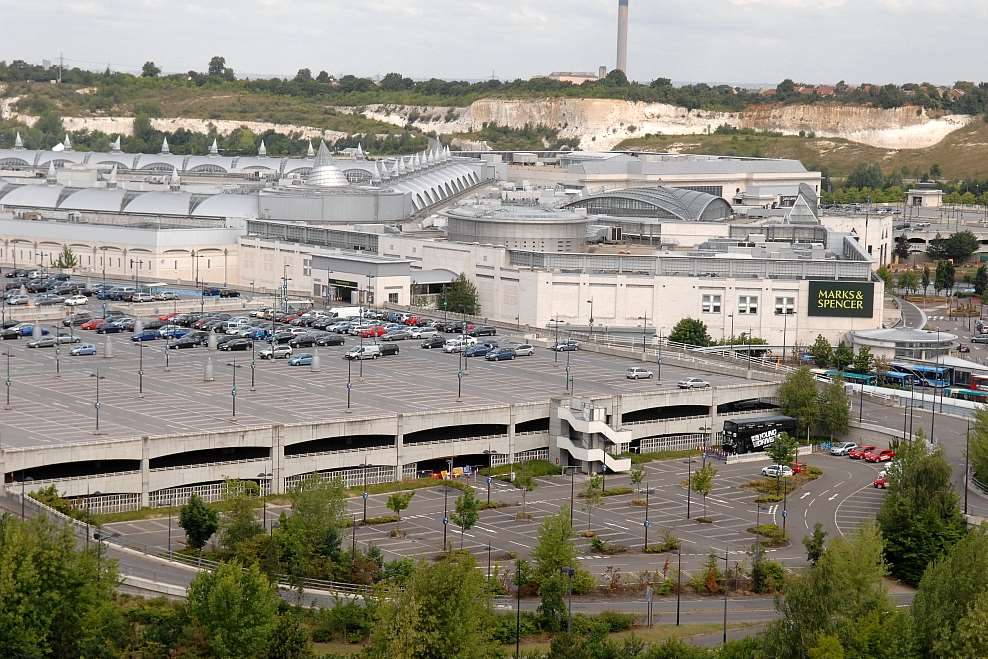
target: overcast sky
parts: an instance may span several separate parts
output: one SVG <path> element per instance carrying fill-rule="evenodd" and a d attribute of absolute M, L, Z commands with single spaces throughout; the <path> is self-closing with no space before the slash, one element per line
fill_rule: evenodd
<path fill-rule="evenodd" d="M 3 34 L 0 40 L 0 59 L 56 60 L 61 50 L 69 65 L 137 71 L 145 60 L 153 60 L 167 72 L 204 70 L 211 55 L 222 55 L 239 75 L 293 75 L 298 68 L 376 76 L 395 70 L 409 76 L 465 79 L 526 77 L 558 70 L 594 70 L 600 65 L 614 66 L 617 0 L 609 0 L 125 0 L 0 0 Z M 631 0 L 629 76 L 645 82 L 661 75 L 675 80 L 747 83 L 775 82 L 787 77 L 806 82 L 882 82 L 980 80 L 984 76 L 984 26 L 988 17 L 987 0 Z"/>

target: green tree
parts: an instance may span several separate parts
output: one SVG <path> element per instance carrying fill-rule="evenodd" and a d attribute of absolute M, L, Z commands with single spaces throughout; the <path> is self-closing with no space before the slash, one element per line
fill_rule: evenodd
<path fill-rule="evenodd" d="M 141 76 L 147 78 L 155 78 L 159 76 L 162 70 L 152 61 L 148 61 L 143 64 Z"/>
<path fill-rule="evenodd" d="M 377 607 L 377 619 L 366 656 L 375 659 L 444 659 L 451 656 L 460 659 L 486 659 L 499 655 L 499 649 L 492 639 L 494 625 L 491 596 L 484 574 L 477 569 L 473 556 L 455 553 L 434 564 L 419 563 L 402 589 L 392 587 L 386 590 Z"/>
<path fill-rule="evenodd" d="M 848 344 L 842 341 L 838 345 L 835 349 L 833 358 L 834 364 L 838 371 L 842 371 L 850 366 L 853 360 L 853 348 Z"/>
<path fill-rule="evenodd" d="M 575 566 L 576 560 L 576 549 L 573 542 L 574 530 L 568 507 L 563 507 L 558 514 L 545 516 L 540 526 L 537 543 L 531 556 L 534 563 L 534 579 L 538 585 L 553 576 L 559 574 L 562 568 Z"/>
<path fill-rule="evenodd" d="M 918 647 L 924 657 L 986 656 L 984 652 L 972 655 L 963 650 L 970 642 L 967 632 L 973 625 L 984 620 L 984 600 L 988 591 L 988 529 L 982 526 L 970 532 L 927 568 L 921 580 L 913 602 L 912 611 Z M 986 639 L 984 625 L 980 623 L 981 643 Z M 969 616 L 972 618 L 962 631 L 961 626 Z"/>
<path fill-rule="evenodd" d="M 273 634 L 267 655 L 268 659 L 314 659 L 315 655 L 312 644 L 311 636 L 304 622 L 303 618 L 298 612 L 286 611 L 278 616 L 278 623 Z"/>
<path fill-rule="evenodd" d="M 437 307 L 449 312 L 462 314 L 477 315 L 481 313 L 481 306 L 479 300 L 479 295 L 476 286 L 461 273 L 454 282 L 447 287 L 440 295 L 437 302 Z"/>
<path fill-rule="evenodd" d="M 783 432 L 776 437 L 772 444 L 768 445 L 764 451 L 775 464 L 790 466 L 795 462 L 797 456 L 798 444 L 796 439 Z"/>
<path fill-rule="evenodd" d="M 259 496 L 259 489 L 256 483 L 249 481 L 230 480 L 225 483 L 224 494 L 224 502 L 227 508 L 226 512 L 222 517 L 220 536 L 220 543 L 223 548 L 232 555 L 237 554 L 243 544 L 264 531 L 256 513 L 260 503 Z"/>
<path fill-rule="evenodd" d="M 975 293 L 979 296 L 982 296 L 988 288 L 988 267 L 982 264 L 978 268 L 975 275 L 974 282 Z"/>
<path fill-rule="evenodd" d="M 958 499 L 951 482 L 951 469 L 940 448 L 928 454 L 925 442 L 914 441 L 898 445 L 895 468 L 889 471 L 888 489 L 877 518 L 885 541 L 886 553 L 893 575 L 912 585 L 919 583 L 926 566 L 950 549 L 965 532 L 966 525 L 958 507 Z"/>
<path fill-rule="evenodd" d="M 185 532 L 187 544 L 197 550 L 201 550 L 206 544 L 219 527 L 219 512 L 210 508 L 198 495 L 193 494 L 185 505 L 180 509 L 178 524 Z"/>
<path fill-rule="evenodd" d="M 630 473 L 630 477 L 631 481 L 635 487 L 636 493 L 640 491 L 642 483 L 644 479 L 645 473 L 644 469 L 638 467 L 632 469 Z"/>
<path fill-rule="evenodd" d="M 885 177 L 879 164 L 875 163 L 859 163 L 849 175 L 846 180 L 847 187 L 858 188 L 879 189 L 884 187 Z"/>
<path fill-rule="evenodd" d="M 802 541 L 807 552 L 807 560 L 812 565 L 816 565 L 824 552 L 827 532 L 824 531 L 821 523 L 816 522 L 811 535 L 804 536 Z"/>
<path fill-rule="evenodd" d="M 590 532 L 592 511 L 593 508 L 600 505 L 603 499 L 602 478 L 598 475 L 593 473 L 581 491 L 584 506 L 587 511 L 587 530 Z"/>
<path fill-rule="evenodd" d="M 401 512 L 409 507 L 411 500 L 415 494 L 414 490 L 403 492 L 396 492 L 390 495 L 386 502 L 387 507 L 395 513 L 398 518 L 400 524 L 400 516 Z"/>
<path fill-rule="evenodd" d="M 678 321 L 667 339 L 671 342 L 701 347 L 711 345 L 711 339 L 708 333 L 706 325 L 700 320 L 686 317 Z"/>
<path fill-rule="evenodd" d="M 213 572 L 201 571 L 190 585 L 188 591 L 188 613 L 191 623 L 201 631 L 213 657 L 260 657 L 266 655 L 278 626 L 278 610 L 280 597 L 256 564 L 247 568 L 235 561 L 221 564 Z"/>
<path fill-rule="evenodd" d="M 808 367 L 801 367 L 800 369 L 787 375 L 779 389 L 779 396 L 780 406 L 784 414 L 795 418 L 797 423 L 797 431 L 801 436 L 808 433 L 809 429 L 817 418 L 817 404 L 818 400 L 816 382 Z"/>
<path fill-rule="evenodd" d="M 296 520 L 303 535 L 304 540 L 317 554 L 329 556 L 337 549 L 339 540 L 339 530 L 343 527 L 346 508 L 347 491 L 341 478 L 324 479 L 314 474 L 305 478 L 290 493 L 292 501 L 292 518 Z"/>
<path fill-rule="evenodd" d="M 298 70 L 292 82 L 299 83 L 305 83 L 313 81 L 311 70 L 307 68 L 303 68 Z"/>
<path fill-rule="evenodd" d="M 473 527 L 477 522 L 479 518 L 479 504 L 472 488 L 465 491 L 461 496 L 457 498 L 455 505 L 455 511 L 451 517 L 453 522 L 460 527 L 461 533 L 461 537 L 460 548 L 463 549 L 463 540 L 465 532 Z"/>
<path fill-rule="evenodd" d="M 829 341 L 823 335 L 818 335 L 810 349 L 810 353 L 816 365 L 821 368 L 826 368 L 832 363 L 833 357 L 833 349 Z"/>
<path fill-rule="evenodd" d="M 983 483 L 988 482 L 988 407 L 978 406 L 974 412 L 974 423 L 971 428 L 970 447 L 970 465 L 974 476 L 978 481 Z"/>
<path fill-rule="evenodd" d="M 936 180 L 942 177 L 943 175 L 941 166 L 937 163 L 934 163 L 930 169 L 929 174 L 932 179 Z"/>
<path fill-rule="evenodd" d="M 849 402 L 843 379 L 835 378 L 825 386 L 819 397 L 818 422 L 822 428 L 829 436 L 832 442 L 834 437 L 846 433 L 849 426 Z"/>
<path fill-rule="evenodd" d="M 978 238 L 969 230 L 964 230 L 953 234 L 945 241 L 944 246 L 947 258 L 953 259 L 954 263 L 962 264 L 979 249 L 980 245 Z"/>
<path fill-rule="evenodd" d="M 61 269 L 72 269 L 78 266 L 78 259 L 71 250 L 68 245 L 64 245 L 58 259 L 55 264 L 55 267 Z"/>
<path fill-rule="evenodd" d="M 692 489 L 703 497 L 704 511 L 704 517 L 707 513 L 707 496 L 712 492 L 715 478 L 717 471 L 712 462 L 708 462 L 700 468 L 693 472 L 692 479 Z"/>
<path fill-rule="evenodd" d="M 927 295 L 928 289 L 931 283 L 931 273 L 928 265 L 925 265 L 923 269 L 921 278 L 921 282 L 925 296 Z"/>
<path fill-rule="evenodd" d="M 904 263 L 908 261 L 910 252 L 909 251 L 909 244 L 905 234 L 896 237 L 893 253 L 899 260 L 900 263 Z"/>
<path fill-rule="evenodd" d="M 833 647 L 825 654 L 823 639 L 828 636 L 839 640 L 839 646 L 851 656 L 890 659 L 914 656 L 908 617 L 898 612 L 887 594 L 883 581 L 886 571 L 880 534 L 869 523 L 850 536 L 836 538 L 828 544 L 817 563 L 800 575 L 791 577 L 787 582 L 784 598 L 777 598 L 776 603 L 781 619 L 769 626 L 763 638 L 765 655 L 782 659 L 841 656 L 840 651 Z"/>
<path fill-rule="evenodd" d="M 882 265 L 876 270 L 876 274 L 883 282 L 886 290 L 891 291 L 893 287 L 893 276 L 890 270 L 886 265 Z"/>
<path fill-rule="evenodd" d="M 535 490 L 536 486 L 534 478 L 528 473 L 522 471 L 518 471 L 514 483 L 515 487 L 522 490 L 523 503 L 522 510 L 522 516 L 527 518 L 527 494 Z"/>
<path fill-rule="evenodd" d="M 115 645 L 122 635 L 118 610 L 112 606 L 111 599 L 117 582 L 114 562 L 106 559 L 98 561 L 94 550 L 80 551 L 72 527 L 37 518 L 24 521 L 5 515 L 0 518 L 0 657 L 116 657 Z"/>
<path fill-rule="evenodd" d="M 872 367 L 874 359 L 870 349 L 866 346 L 862 346 L 855 355 L 852 364 L 852 370 L 858 373 L 868 373 Z"/>
<path fill-rule="evenodd" d="M 917 274 L 912 270 L 906 270 L 899 274 L 898 281 L 898 286 L 900 290 L 913 293 L 915 292 L 919 285 L 919 280 Z"/>

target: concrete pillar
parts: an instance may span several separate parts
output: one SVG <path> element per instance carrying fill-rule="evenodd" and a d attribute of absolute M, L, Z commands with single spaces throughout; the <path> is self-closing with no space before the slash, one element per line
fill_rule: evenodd
<path fill-rule="evenodd" d="M 286 490 L 285 485 L 284 462 L 285 462 L 284 445 L 284 425 L 280 424 L 276 424 L 272 426 L 271 435 L 271 441 L 270 462 L 272 478 L 271 481 L 271 494 L 283 494 Z"/>
<path fill-rule="evenodd" d="M 209 356 L 204 366 L 204 382 L 211 382 L 215 379 L 213 373 L 214 370 L 212 358 L 213 357 Z"/>
<path fill-rule="evenodd" d="M 141 465 L 141 496 L 140 507 L 145 508 L 150 506 L 150 440 L 148 436 L 142 436 L 142 442 L 141 446 L 142 450 Z"/>
<path fill-rule="evenodd" d="M 318 349 L 313 349 L 313 357 L 311 365 L 311 371 L 317 372 L 321 370 L 320 359 L 320 355 Z"/>
<path fill-rule="evenodd" d="M 515 460 L 515 443 L 516 429 L 515 429 L 517 418 L 515 407 L 514 405 L 509 405 L 508 410 L 509 421 L 507 427 L 509 458 L 509 464 L 513 464 Z"/>
<path fill-rule="evenodd" d="M 395 435 L 395 454 L 396 476 L 396 481 L 401 481 L 403 477 L 405 461 L 404 455 L 403 428 L 403 414 L 398 414 L 396 418 Z"/>
<path fill-rule="evenodd" d="M 104 343 L 103 358 L 113 358 L 113 344 L 111 339 L 109 335 L 105 335 Z"/>
<path fill-rule="evenodd" d="M 560 397 L 552 397 L 549 403 L 549 444 L 548 448 L 549 462 L 554 463 L 561 458 L 561 452 L 557 445 L 557 437 L 567 434 L 564 430 L 564 424 L 559 415 L 559 406 L 568 405 L 568 399 Z"/>

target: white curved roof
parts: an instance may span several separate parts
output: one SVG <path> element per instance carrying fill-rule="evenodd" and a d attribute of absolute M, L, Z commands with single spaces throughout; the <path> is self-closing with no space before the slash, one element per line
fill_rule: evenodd
<path fill-rule="evenodd" d="M 288 158 L 284 160 L 282 173 L 287 174 L 303 169 L 310 169 L 314 166 L 315 158 Z"/>
<path fill-rule="evenodd" d="M 215 155 L 205 156 L 192 155 L 186 157 L 184 168 L 182 171 L 186 172 L 190 172 L 198 167 L 217 167 L 227 173 L 231 172 L 235 158 Z"/>
<path fill-rule="evenodd" d="M 113 189 L 87 188 L 69 194 L 60 204 L 58 209 L 96 211 L 105 211 L 120 212 L 125 193 L 124 189 Z"/>
<path fill-rule="evenodd" d="M 7 206 L 21 206 L 39 208 L 57 208 L 59 199 L 64 189 L 62 185 L 25 185 L 15 187 L 0 199 L 0 204 Z"/>
<path fill-rule="evenodd" d="M 34 150 L 20 149 L 0 149 L 0 162 L 7 160 L 18 160 L 24 162 L 29 166 L 33 166 L 38 157 L 42 152 Z"/>
<path fill-rule="evenodd" d="M 244 173 L 249 171 L 266 170 L 276 173 L 280 173 L 282 168 L 283 159 L 275 157 L 240 157 L 236 159 L 231 168 L 231 173 Z"/>
<path fill-rule="evenodd" d="M 157 215 L 188 215 L 192 193 L 184 192 L 174 192 L 154 191 L 140 194 L 127 204 L 124 212 Z"/>
<path fill-rule="evenodd" d="M 50 151 L 42 151 L 39 155 L 36 166 L 46 166 L 50 162 L 56 162 L 63 161 L 78 164 L 82 164 L 90 154 L 88 153 L 72 151 L 62 151 L 58 152 Z"/>
<path fill-rule="evenodd" d="M 256 218 L 258 214 L 258 198 L 254 195 L 228 194 L 216 194 L 203 200 L 192 210 L 192 215 L 201 217 L 248 218 Z"/>
<path fill-rule="evenodd" d="M 135 164 L 135 169 L 144 169 L 157 165 L 166 167 L 170 169 L 173 168 L 183 171 L 186 156 L 169 154 L 140 154 Z"/>
<path fill-rule="evenodd" d="M 87 165 L 110 169 L 115 165 L 119 168 L 126 169 L 133 169 L 137 156 L 134 154 L 116 153 L 94 153 L 87 163 Z"/>

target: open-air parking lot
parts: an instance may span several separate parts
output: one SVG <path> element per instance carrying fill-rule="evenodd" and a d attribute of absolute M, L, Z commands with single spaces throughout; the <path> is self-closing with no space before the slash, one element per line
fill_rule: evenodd
<path fill-rule="evenodd" d="M 861 461 L 815 454 L 806 461 L 823 469 L 823 475 L 792 494 L 785 503 L 755 504 L 756 493 L 740 486 L 758 477 L 762 462 L 726 465 L 718 462 L 714 488 L 704 505 L 701 497 L 692 492 L 687 520 L 687 461 L 683 459 L 646 463 L 644 488 L 648 488 L 649 545 L 659 544 L 667 530 L 681 540 L 684 571 L 699 567 L 711 551 L 729 551 L 733 561 L 744 562 L 756 538 L 746 530 L 758 523 L 785 523 L 791 538 L 791 545 L 770 551 L 773 558 L 793 567 L 806 562 L 801 539 L 819 521 L 831 536 L 849 532 L 878 512 L 884 492 L 870 487 L 880 467 Z M 644 492 L 609 496 L 589 513 L 579 495 L 588 477 L 579 474 L 538 478 L 536 490 L 528 494 L 525 509 L 532 519 L 517 519 L 522 507 L 522 492 L 509 483 L 494 479 L 490 489 L 491 500 L 513 505 L 481 512 L 479 523 L 463 534 L 463 547 L 475 555 L 481 568 L 487 566 L 489 547 L 492 564 L 530 555 L 536 544 L 541 520 L 569 507 L 573 491 L 575 531 L 590 529 L 603 541 L 626 549 L 621 554 L 603 555 L 594 551 L 588 538 L 576 537 L 581 564 L 599 577 L 610 567 L 630 572 L 661 570 L 677 562 L 677 553 L 643 554 L 645 507 L 631 502 L 645 498 Z M 459 489 L 439 487 L 417 490 L 400 522 L 361 526 L 365 504 L 360 496 L 350 499 L 347 511 L 359 522 L 355 529 L 358 547 L 379 546 L 388 560 L 403 557 L 427 559 L 443 551 L 444 511 L 453 511 Z M 168 518 L 107 524 L 128 545 L 161 551 L 168 550 Z M 394 514 L 386 508 L 387 494 L 370 494 L 366 502 L 368 519 Z M 488 488 L 485 476 L 466 479 L 482 502 L 486 500 Z M 269 504 L 258 516 L 266 515 L 268 528 L 287 507 Z M 172 550 L 183 548 L 184 537 L 174 517 L 171 521 Z M 607 475 L 606 487 L 631 486 L 629 475 Z M 461 538 L 460 529 L 450 522 L 445 530 L 448 542 L 458 548 Z M 706 515 L 712 523 L 698 523 L 695 518 Z M 391 532 L 398 527 L 405 533 L 396 537 Z M 701 459 L 696 457 L 691 468 L 700 467 Z"/>
<path fill-rule="evenodd" d="M 108 438 L 221 430 L 231 427 L 341 418 L 347 412 L 348 384 L 353 415 L 397 413 L 540 400 L 566 393 L 567 366 L 576 396 L 675 388 L 678 380 L 699 374 L 714 386 L 744 381 L 736 376 L 703 373 L 663 363 L 660 378 L 632 380 L 625 377 L 626 368 L 644 365 L 638 360 L 580 351 L 558 353 L 537 346 L 533 355 L 495 362 L 420 348 L 420 340 L 395 341 L 399 354 L 372 360 L 349 361 L 341 358 L 348 349 L 376 341 L 347 335 L 343 346 L 300 348 L 294 352 L 318 355 L 318 365 L 292 366 L 287 359 L 264 360 L 257 358 L 268 342 L 255 342 L 254 351 L 227 352 L 201 347 L 168 350 L 166 339 L 132 342 L 132 331 L 105 335 L 74 326 L 70 332 L 81 341 L 56 347 L 28 348 L 29 337 L 0 342 L 0 365 L 10 403 L 0 423 L 4 446 L 23 447 L 90 441 L 96 436 Z M 523 335 L 483 337 L 507 345 L 522 343 Z M 95 347 L 95 354 L 72 356 L 70 350 L 86 343 Z M 46 324 L 50 335 L 55 333 L 55 325 Z M 97 395 L 99 403 L 99 426 L 97 434 Z M 205 377 L 211 363 L 211 379 Z M 236 412 L 234 416 L 234 377 Z"/>

